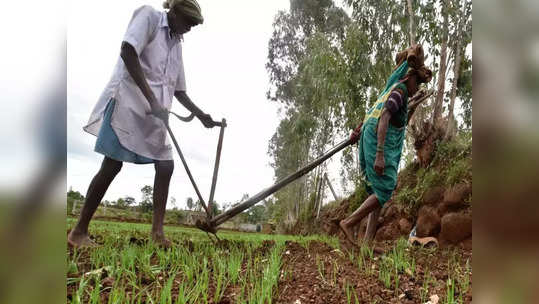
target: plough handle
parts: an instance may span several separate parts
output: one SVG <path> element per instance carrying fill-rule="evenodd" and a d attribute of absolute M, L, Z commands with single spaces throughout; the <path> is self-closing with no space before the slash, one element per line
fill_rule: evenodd
<path fill-rule="evenodd" d="M 216 157 L 215 161 L 213 174 L 210 194 L 209 198 L 208 205 L 210 211 L 212 210 L 211 205 L 212 205 L 215 191 L 218 174 L 218 172 L 222 147 L 225 127 L 226 127 L 226 120 L 223 118 L 221 122 L 219 124 L 221 128 L 220 131 L 218 143 L 216 153 Z"/>
<path fill-rule="evenodd" d="M 188 116 L 184 117 L 185 116 L 181 116 L 174 112 L 170 111 L 168 112 L 173 115 L 183 122 L 189 122 L 193 120 L 196 114 L 192 113 Z M 227 126 L 226 121 L 224 118 L 221 122 L 215 121 L 213 121 L 214 126 L 225 127 Z"/>
<path fill-rule="evenodd" d="M 192 121 L 195 116 L 194 113 L 191 113 L 189 116 L 185 117 L 179 115 L 171 111 L 169 111 L 169 113 L 174 115 L 175 116 L 180 120 L 185 122 L 189 122 Z"/>

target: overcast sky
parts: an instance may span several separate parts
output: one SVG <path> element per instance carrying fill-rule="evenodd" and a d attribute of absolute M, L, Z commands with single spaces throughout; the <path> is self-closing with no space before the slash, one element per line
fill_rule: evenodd
<path fill-rule="evenodd" d="M 184 36 L 183 53 L 188 94 L 197 105 L 216 120 L 226 117 L 228 124 L 225 133 L 215 199 L 219 202 L 236 202 L 245 193 L 252 195 L 273 183 L 273 173 L 267 153 L 268 143 L 278 124 L 278 106 L 264 97 L 270 83 L 265 67 L 274 16 L 280 10 L 288 10 L 289 0 L 254 1 L 250 0 L 220 1 L 199 0 L 205 21 L 203 25 L 195 27 Z M 96 138 L 82 130 L 98 98 L 110 77 L 118 56 L 123 35 L 134 10 L 145 3 L 161 10 L 161 1 L 72 1 L 68 14 L 68 161 L 67 188 L 71 187 L 85 195 L 88 185 L 100 166 L 103 156 L 93 151 Z M 219 128 L 205 129 L 197 119 L 187 124 L 172 118 L 171 126 L 203 196 L 207 200 L 210 188 Z M 113 182 L 104 198 L 110 201 L 128 195 L 140 200 L 140 189 L 145 185 L 153 185 L 154 173 L 153 165 L 138 165 L 125 163 L 122 170 Z M 185 206 L 186 197 L 196 197 L 175 151 L 175 170 L 171 182 L 169 197 L 175 197 L 179 208 Z M 175 100 L 172 110 L 185 115 L 189 113 Z"/>

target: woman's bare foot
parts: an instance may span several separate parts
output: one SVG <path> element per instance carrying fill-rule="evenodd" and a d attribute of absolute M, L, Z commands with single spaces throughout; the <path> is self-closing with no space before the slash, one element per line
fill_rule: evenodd
<path fill-rule="evenodd" d="M 357 244 L 354 239 L 353 234 L 353 233 L 346 225 L 345 220 L 341 220 L 339 223 L 339 226 L 344 233 L 348 241 L 352 243 L 353 245 L 357 246 Z"/>
<path fill-rule="evenodd" d="M 89 238 L 88 234 L 81 233 L 77 233 L 74 229 L 69 234 L 67 240 L 69 245 L 76 248 L 82 248 L 97 247 L 98 245 L 93 241 Z"/>

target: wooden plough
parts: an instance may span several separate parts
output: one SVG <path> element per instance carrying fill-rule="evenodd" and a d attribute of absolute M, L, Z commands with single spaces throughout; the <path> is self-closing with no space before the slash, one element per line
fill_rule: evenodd
<path fill-rule="evenodd" d="M 220 131 L 217 148 L 209 200 L 207 205 L 201 194 L 187 164 L 176 139 L 168 124 L 166 126 L 169 134 L 179 155 L 188 176 L 200 202 L 206 213 L 206 217 L 205 221 L 197 220 L 196 225 L 198 228 L 208 233 L 216 234 L 219 226 L 240 213 L 248 209 L 277 191 L 311 171 L 338 152 L 350 145 L 356 143 L 359 137 L 357 135 L 341 142 L 310 163 L 300 169 L 292 174 L 280 180 L 234 207 L 221 214 L 214 216 L 212 215 L 211 208 L 215 192 L 221 153 L 223 142 L 224 130 L 227 126 L 225 118 L 220 122 L 214 122 L 215 126 L 220 126 Z M 408 101 L 411 105 L 416 106 L 433 93 L 421 91 Z M 182 117 L 172 112 L 171 113 L 181 120 L 187 122 L 192 120 L 194 116 L 193 114 L 187 117 Z"/>

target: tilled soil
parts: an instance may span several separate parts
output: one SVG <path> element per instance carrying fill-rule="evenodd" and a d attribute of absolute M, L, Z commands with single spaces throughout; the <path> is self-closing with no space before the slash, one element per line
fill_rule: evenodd
<path fill-rule="evenodd" d="M 283 268 L 278 287 L 278 293 L 275 298 L 275 303 L 292 303 L 296 304 L 305 303 L 421 303 L 421 291 L 428 272 L 429 290 L 425 292 L 422 300 L 426 302 L 432 295 L 437 295 L 442 303 L 446 297 L 447 289 L 447 280 L 452 270 L 448 269 L 448 260 L 457 258 L 461 267 L 465 268 L 466 258 L 471 263 L 472 253 L 460 249 L 456 251 L 448 250 L 428 250 L 411 247 L 409 251 L 411 256 L 415 259 L 416 267 L 414 276 L 407 273 L 399 274 L 399 286 L 396 290 L 393 286 L 386 288 L 378 276 L 378 263 L 382 255 L 375 255 L 369 266 L 373 270 L 369 274 L 362 270 L 349 259 L 348 252 L 349 246 L 342 246 L 344 251 L 331 248 L 326 243 L 312 242 L 307 247 L 303 247 L 297 243 L 287 242 L 283 257 Z M 470 273 L 470 286 L 467 293 L 461 297 L 464 303 L 472 303 L 471 273 Z M 389 243 L 377 245 L 388 252 L 393 245 Z M 325 272 L 322 276 L 319 269 L 324 269 Z"/>
<path fill-rule="evenodd" d="M 323 242 L 315 241 L 299 243 L 288 240 L 282 253 L 282 265 L 276 293 L 273 297 L 273 303 L 289 303 L 293 304 L 314 303 L 424 303 L 433 295 L 439 296 L 440 303 L 445 303 L 448 279 L 455 279 L 466 267 L 466 261 L 470 264 L 469 287 L 465 295 L 459 295 L 457 290 L 455 294 L 456 299 L 462 298 L 463 303 L 472 303 L 472 283 L 471 272 L 472 254 L 471 249 L 452 247 L 441 249 L 425 249 L 417 247 L 407 247 L 405 250 L 414 261 L 415 273 L 405 272 L 398 274 L 398 287 L 394 287 L 394 281 L 388 289 L 379 277 L 382 254 L 374 254 L 373 258 L 365 261 L 363 268 L 358 267 L 357 261 L 352 261 L 351 256 L 359 256 L 358 249 L 341 240 L 340 249 L 336 249 Z M 236 303 L 242 291 L 240 286 L 228 285 L 219 303 Z M 80 250 L 79 266 L 82 272 L 91 270 L 90 255 L 88 250 Z M 275 244 L 273 241 L 265 241 L 255 250 L 256 256 L 266 257 Z M 394 242 L 378 242 L 375 246 L 388 253 L 395 246 Z M 241 241 L 230 241 L 224 240 L 217 245 L 224 248 L 243 245 Z M 68 300 L 76 292 L 76 286 L 71 285 L 67 287 Z M 101 284 L 106 288 L 112 284 L 104 272 Z M 187 240 L 178 245 L 192 250 L 194 244 Z M 207 292 L 210 300 L 216 289 L 212 281 Z M 103 292 L 100 296 L 103 303 L 107 302 L 109 292 Z M 245 260 L 240 271 L 240 276 L 244 275 L 247 270 Z M 151 281 L 141 278 L 139 283 L 149 285 L 156 283 Z M 129 242 L 137 244 L 146 241 L 133 238 Z M 429 287 L 427 291 L 423 289 L 426 279 Z M 175 285 L 171 291 L 177 295 L 178 290 Z M 457 285 L 462 283 L 457 280 Z"/>
<path fill-rule="evenodd" d="M 285 251 L 283 257 L 283 268 L 278 287 L 278 295 L 276 298 L 276 303 L 295 303 L 299 300 L 300 303 L 344 303 L 346 296 L 340 286 L 345 278 L 342 275 L 337 278 L 337 285 L 332 282 L 331 273 L 326 279 L 321 277 L 317 263 L 317 255 L 319 263 L 325 263 L 325 269 L 330 269 L 335 266 L 330 261 L 339 261 L 343 263 L 339 267 L 344 271 L 353 269 L 339 256 L 343 253 L 334 250 L 330 247 L 323 243 L 310 243 L 306 249 L 297 243 L 291 242 L 287 242 Z"/>

